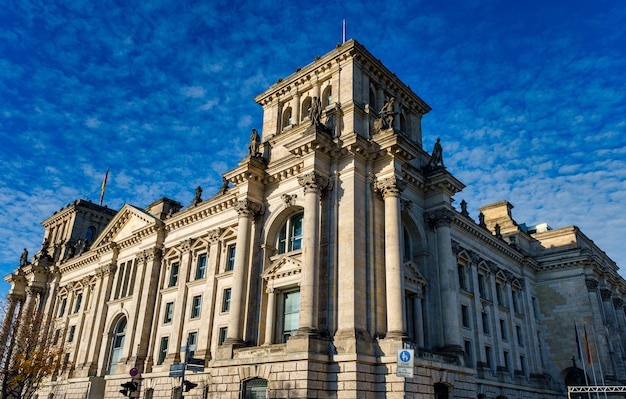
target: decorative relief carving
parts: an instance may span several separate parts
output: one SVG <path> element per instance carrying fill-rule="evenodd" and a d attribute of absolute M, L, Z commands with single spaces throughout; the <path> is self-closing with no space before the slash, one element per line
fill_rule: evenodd
<path fill-rule="evenodd" d="M 407 212 L 411 209 L 412 205 L 413 204 L 411 200 L 407 200 L 401 199 L 401 211 L 406 212 Z"/>
<path fill-rule="evenodd" d="M 312 172 L 304 175 L 298 176 L 298 184 L 304 188 L 304 193 L 315 192 L 319 193 L 324 190 L 332 188 L 330 181 L 327 177 L 325 177 L 316 172 Z"/>
<path fill-rule="evenodd" d="M 219 241 L 221 236 L 223 232 L 223 228 L 217 228 L 212 230 L 208 231 L 208 241 L 212 244 L 214 244 Z"/>
<path fill-rule="evenodd" d="M 395 177 L 389 177 L 376 182 L 375 185 L 375 189 L 381 192 L 384 198 L 391 195 L 394 196 L 399 196 L 408 184 L 399 178 Z"/>
<path fill-rule="evenodd" d="M 194 241 L 192 238 L 188 238 L 190 239 L 184 240 L 181 244 L 181 249 L 183 252 L 187 252 L 190 251 Z"/>
<path fill-rule="evenodd" d="M 237 202 L 235 206 L 235 210 L 237 211 L 239 216 L 247 216 L 245 217 L 255 216 L 260 213 L 264 211 L 263 205 L 257 202 L 252 201 L 248 199 L 244 199 Z"/>
<path fill-rule="evenodd" d="M 292 206 L 296 204 L 297 194 L 283 194 L 281 197 L 281 198 L 286 206 Z"/>

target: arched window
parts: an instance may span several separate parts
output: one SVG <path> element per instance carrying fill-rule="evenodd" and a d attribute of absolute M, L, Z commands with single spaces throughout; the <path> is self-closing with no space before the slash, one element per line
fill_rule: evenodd
<path fill-rule="evenodd" d="M 409 230 L 404 226 L 403 227 L 403 253 L 404 261 L 407 261 L 412 259 L 412 252 L 411 239 L 409 234 Z"/>
<path fill-rule="evenodd" d="M 267 380 L 260 378 L 253 378 L 255 379 L 248 380 L 243 383 L 243 399 L 265 399 L 267 396 Z"/>
<path fill-rule="evenodd" d="M 301 111 L 302 109 L 301 116 L 301 121 L 305 121 L 305 118 L 309 117 L 312 101 L 311 97 L 306 97 L 303 102 L 302 104 Z"/>
<path fill-rule="evenodd" d="M 303 212 L 299 212 L 288 219 L 281 229 L 278 238 L 278 253 L 285 253 L 301 249 L 302 244 L 303 222 Z"/>
<path fill-rule="evenodd" d="M 95 238 L 96 229 L 94 226 L 90 226 L 87 230 L 86 234 L 85 239 L 90 242 Z"/>
<path fill-rule="evenodd" d="M 292 125 L 292 109 L 291 107 L 287 107 L 283 112 L 282 121 L 282 128 L 284 129 Z"/>
<path fill-rule="evenodd" d="M 324 90 L 322 95 L 322 99 L 321 99 L 323 107 L 325 107 L 332 104 L 332 86 L 328 85 Z"/>
<path fill-rule="evenodd" d="M 117 323 L 113 332 L 111 347 L 110 362 L 109 360 L 108 374 L 112 374 L 116 365 L 121 360 L 122 352 L 124 347 L 125 333 L 126 333 L 127 321 L 126 317 L 122 317 Z"/>

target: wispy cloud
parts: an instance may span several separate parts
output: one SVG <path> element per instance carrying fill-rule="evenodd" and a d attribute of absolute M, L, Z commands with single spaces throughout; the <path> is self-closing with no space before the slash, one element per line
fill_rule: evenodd
<path fill-rule="evenodd" d="M 514 216 L 520 223 L 548 222 L 551 226 L 577 225 L 622 266 L 626 253 L 619 239 L 626 231 L 621 215 L 626 207 L 626 119 L 623 108 L 626 103 L 626 54 L 623 41 L 626 31 L 626 9 L 617 2 L 531 3 L 513 10 L 508 5 L 491 2 L 379 2 L 302 4 L 261 0 L 194 2 L 149 1 L 132 6 L 78 0 L 64 5 L 15 0 L 0 12 L 0 127 L 3 144 L 0 148 L 0 204 L 0 273 L 12 271 L 24 246 L 35 252 L 43 237 L 40 222 L 77 197 L 97 201 L 104 172 L 112 168 L 105 203 L 115 209 L 127 202 L 142 207 L 165 195 L 190 204 L 196 185 L 203 185 L 207 194 L 220 188 L 221 175 L 245 156 L 250 128 L 261 128 L 262 109 L 251 99 L 270 85 L 331 50 L 341 39 L 341 19 L 348 20 L 348 36 L 358 40 L 434 108 L 423 120 L 424 148 L 430 151 L 437 136 L 442 138 L 446 167 L 468 186 L 456 199 L 465 199 L 475 217 L 480 206 L 506 199 L 515 205 Z"/>

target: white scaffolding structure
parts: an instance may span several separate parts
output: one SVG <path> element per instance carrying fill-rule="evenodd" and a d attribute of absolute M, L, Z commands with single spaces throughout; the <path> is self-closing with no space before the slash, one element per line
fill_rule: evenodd
<path fill-rule="evenodd" d="M 571 396 L 572 393 L 626 393 L 626 386 L 568 386 L 568 399 L 572 399 Z"/>

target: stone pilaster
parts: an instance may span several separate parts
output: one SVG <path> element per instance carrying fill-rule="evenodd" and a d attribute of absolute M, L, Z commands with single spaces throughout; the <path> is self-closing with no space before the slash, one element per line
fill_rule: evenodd
<path fill-rule="evenodd" d="M 440 209 L 425 215 L 426 220 L 436 231 L 438 261 L 440 296 L 441 300 L 444 344 L 444 351 L 461 352 L 462 348 L 460 335 L 459 314 L 456 285 L 456 262 L 452 250 L 451 230 L 450 226 L 455 216 L 451 210 L 447 209 Z"/>
<path fill-rule="evenodd" d="M 403 312 L 404 289 L 403 285 L 402 268 L 403 266 L 401 248 L 401 220 L 400 216 L 401 208 L 401 192 L 406 186 L 405 182 L 395 177 L 390 177 L 377 182 L 376 187 L 382 194 L 384 202 L 385 216 L 385 266 L 386 288 L 387 328 L 386 338 L 401 338 L 406 336 L 406 330 Z"/>
<path fill-rule="evenodd" d="M 13 322 L 17 306 L 23 304 L 24 299 L 24 295 L 12 294 L 7 294 L 7 302 L 5 314 L 2 324 L 0 328 L 0 353 L 4 353 L 6 348 L 7 341 L 13 327 Z"/>
<path fill-rule="evenodd" d="M 268 299 L 266 315 L 266 323 L 265 330 L 264 345 L 268 345 L 272 344 L 274 334 L 275 312 L 275 304 L 276 294 L 274 288 L 269 287 L 266 291 L 268 295 Z"/>
<path fill-rule="evenodd" d="M 117 268 L 114 262 L 109 264 L 96 268 L 97 281 L 94 290 L 94 302 L 100 305 L 94 307 L 93 314 L 94 312 L 93 325 L 91 335 L 94 337 L 89 344 L 88 355 L 85 366 L 87 369 L 87 375 L 96 375 L 100 363 L 100 370 L 104 370 L 104 364 L 106 356 L 102 355 L 108 341 L 102 341 L 108 306 L 107 304 L 110 297 L 114 279 L 113 277 Z"/>

